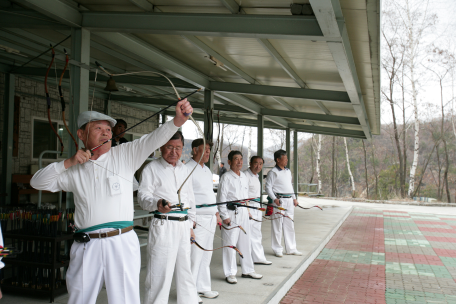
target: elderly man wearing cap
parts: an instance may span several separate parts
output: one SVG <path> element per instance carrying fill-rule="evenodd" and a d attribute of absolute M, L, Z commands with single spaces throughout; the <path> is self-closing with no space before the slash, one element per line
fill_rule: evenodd
<path fill-rule="evenodd" d="M 63 190 L 74 194 L 75 212 L 74 218 L 76 230 L 75 239 L 70 251 L 70 263 L 66 276 L 69 298 L 68 303 L 76 303 L 80 304 L 95 303 L 98 294 L 105 282 L 109 303 L 140 303 L 139 289 L 140 257 L 140 249 L 138 239 L 133 229 L 133 175 L 151 153 L 169 140 L 177 130 L 189 118 L 183 113 L 192 113 L 192 107 L 186 99 L 177 104 L 175 118 L 153 132 L 134 141 L 111 149 L 111 141 L 94 150 L 92 156 L 90 150 L 112 138 L 111 128 L 116 124 L 115 120 L 103 114 L 91 111 L 81 113 L 78 118 L 78 137 L 83 142 L 86 149 L 78 150 L 74 156 L 61 162 L 51 164 L 35 173 L 30 183 L 34 188 L 54 192 Z"/>
<path fill-rule="evenodd" d="M 213 179 L 211 170 L 204 164 L 209 161 L 212 143 L 206 143 L 205 148 L 203 139 L 199 138 L 192 142 L 192 157 L 186 165 L 190 171 L 196 168 L 192 176 L 193 188 L 196 204 L 196 219 L 197 225 L 194 230 L 196 241 L 204 248 L 209 250 L 213 249 L 213 243 L 216 225 L 222 222 L 216 206 L 208 207 L 202 207 L 203 204 L 215 204 L 216 198 L 213 189 Z M 191 253 L 192 272 L 196 285 L 198 293 L 201 297 L 211 298 L 215 298 L 220 294 L 216 291 L 212 291 L 211 286 L 210 266 L 212 255 L 212 251 L 204 251 L 193 245 Z M 202 153 L 204 155 L 201 160 Z"/>

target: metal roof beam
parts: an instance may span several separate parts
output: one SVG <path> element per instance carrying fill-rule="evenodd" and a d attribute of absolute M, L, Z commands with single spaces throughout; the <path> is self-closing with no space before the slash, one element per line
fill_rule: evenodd
<path fill-rule="evenodd" d="M 269 96 L 285 97 L 306 99 L 333 102 L 350 103 L 350 100 L 346 92 L 337 91 L 319 90 L 285 87 L 261 85 L 245 84 L 211 81 L 208 89 L 221 92 L 229 92 L 245 94 Z"/>
<path fill-rule="evenodd" d="M 362 127 L 366 138 L 370 140 L 372 136 L 371 134 L 369 122 L 365 108 L 359 81 L 351 48 L 346 26 L 339 1 L 335 0 L 310 0 L 310 3 L 323 33 L 327 39 L 327 44 L 331 52 L 348 95 Z"/>
<path fill-rule="evenodd" d="M 261 114 L 269 116 L 297 119 L 301 119 L 318 122 L 324 122 L 337 123 L 351 125 L 355 125 L 359 126 L 360 124 L 356 117 L 350 117 L 329 115 L 309 113 L 297 112 L 276 110 L 274 109 L 268 109 L 262 108 Z"/>
<path fill-rule="evenodd" d="M 287 16 L 265 15 L 252 15 L 198 14 L 154 13 L 120 12 L 101 12 L 85 11 L 80 13 L 82 17 L 82 26 L 96 32 L 108 32 L 147 33 L 175 35 L 211 36 L 230 37 L 308 40 L 319 41 L 326 41 L 314 16 Z"/>
<path fill-rule="evenodd" d="M 111 100 L 116 101 L 121 101 L 131 103 L 136 103 L 153 105 L 168 106 L 174 104 L 176 101 L 168 99 L 158 98 L 137 97 L 133 97 L 120 95 L 111 95 Z M 250 114 L 250 112 L 240 107 L 228 105 L 218 104 L 214 104 L 214 110 L 234 112 L 246 114 Z M 203 109 L 205 104 L 201 103 L 192 103 L 192 107 L 196 109 Z"/>
<path fill-rule="evenodd" d="M 34 10 L 54 20 L 58 21 L 71 27 L 80 28 L 82 23 L 82 14 L 76 9 L 60 1 L 54 0 L 15 0 L 15 2 L 20 4 L 26 7 Z"/>
<path fill-rule="evenodd" d="M 46 29 L 53 28 L 61 28 L 68 29 L 68 25 L 63 24 L 34 11 L 29 10 L 5 9 L 0 11 L 0 27 L 3 28 L 9 27 L 10 28 Z"/>
<path fill-rule="evenodd" d="M 157 86 L 170 87 L 171 85 L 166 79 L 162 77 L 143 76 L 137 75 L 139 76 L 116 76 L 115 79 L 116 83 L 143 85 Z M 47 68 L 36 68 L 22 67 L 14 70 L 14 74 L 22 75 L 39 76 L 44 76 L 46 72 Z M 174 84 L 176 88 L 194 89 L 195 87 L 186 83 L 180 79 L 176 78 L 169 78 Z M 98 73 L 97 77 L 97 81 L 107 81 L 110 77 Z M 89 80 L 95 80 L 95 72 L 91 71 L 89 75 Z M 64 78 L 69 78 L 69 73 L 67 70 L 64 75 Z M 59 69 L 58 68 L 56 74 L 61 75 L 63 70 Z M 93 71 L 96 68 L 92 68 Z"/>
<path fill-rule="evenodd" d="M 289 128 L 293 129 L 300 132 L 302 132 L 320 134 L 337 136 L 346 137 L 350 137 L 366 139 L 364 132 L 362 131 L 343 129 L 339 129 L 323 127 L 306 125 L 294 124 L 290 123 Z"/>

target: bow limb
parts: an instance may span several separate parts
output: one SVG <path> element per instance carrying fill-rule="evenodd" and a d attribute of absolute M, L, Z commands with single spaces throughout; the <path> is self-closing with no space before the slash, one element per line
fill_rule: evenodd
<path fill-rule="evenodd" d="M 316 206 L 309 207 L 305 208 L 307 207 L 302 207 L 302 206 L 298 204 L 297 207 L 299 207 L 299 208 L 307 210 L 313 208 L 318 208 L 323 211 L 323 210 L 320 206 L 314 205 Z"/>
<path fill-rule="evenodd" d="M 51 101 L 48 89 L 47 83 L 48 75 L 53 63 L 54 63 L 55 55 L 55 51 L 51 44 L 51 46 L 52 56 L 51 61 L 46 72 L 45 77 L 44 85 L 45 89 L 47 104 L 47 114 L 49 123 L 51 128 L 55 134 L 58 138 L 61 146 L 61 156 L 63 153 L 64 147 L 62 139 L 57 132 L 54 127 L 52 123 L 50 112 L 51 105 Z"/>
<path fill-rule="evenodd" d="M 204 251 L 215 251 L 224 248 L 229 248 L 233 249 L 238 253 L 241 258 L 243 258 L 243 254 L 238 250 L 236 246 L 232 245 L 223 246 L 218 248 L 212 249 L 207 249 L 203 248 L 200 244 L 197 243 L 194 237 L 191 237 L 190 239 L 191 243 L 195 244 L 197 247 Z M 207 230 L 206 228 L 201 225 L 197 223 L 197 225 L 201 226 L 202 227 Z M 216 235 L 214 236 L 216 236 L 224 241 L 224 239 Z"/>
<path fill-rule="evenodd" d="M 78 148 L 78 144 L 75 138 L 68 128 L 65 117 L 65 109 L 66 107 L 62 89 L 62 86 L 61 86 L 64 75 L 69 63 L 69 57 L 66 51 L 66 49 L 64 49 L 65 55 L 65 65 L 62 73 L 60 77 L 58 89 L 59 89 L 60 98 L 62 113 L 62 118 L 65 128 L 75 144 L 76 150 L 77 152 Z"/>
<path fill-rule="evenodd" d="M 193 173 L 196 169 L 199 164 L 203 158 L 204 154 L 204 151 L 193 169 L 186 178 L 183 182 L 178 191 L 178 197 L 180 208 L 182 211 L 183 209 L 183 205 L 181 201 L 181 191 L 183 187 Z M 197 127 L 198 131 L 201 133 L 203 140 L 203 152 L 206 147 L 206 141 L 204 133 L 201 129 L 199 125 L 193 118 L 190 114 L 189 117 Z"/>

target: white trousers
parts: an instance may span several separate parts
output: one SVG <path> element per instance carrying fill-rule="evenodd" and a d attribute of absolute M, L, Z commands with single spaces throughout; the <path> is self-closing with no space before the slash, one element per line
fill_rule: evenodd
<path fill-rule="evenodd" d="M 176 286 L 177 290 L 177 303 L 182 304 L 187 303 L 194 304 L 198 303 L 197 292 L 191 271 L 191 263 L 190 258 L 191 252 L 190 233 L 190 229 L 187 221 L 180 222 L 154 218 L 151 223 L 149 230 L 149 240 L 147 248 L 148 253 L 144 303 L 147 304 L 167 304 L 169 296 L 173 275 L 175 275 Z"/>
<path fill-rule="evenodd" d="M 196 286 L 198 292 L 204 292 L 211 291 L 211 282 L 210 265 L 213 251 L 203 251 L 194 244 L 191 248 L 191 261 L 192 265 L 191 269 Z M 194 230 L 196 241 L 204 248 L 209 250 L 213 248 L 213 243 L 217 220 L 216 215 L 197 215 L 196 220 L 198 224 Z"/>
<path fill-rule="evenodd" d="M 262 245 L 262 234 L 261 229 L 262 223 L 250 219 L 250 236 L 251 244 L 252 258 L 254 263 L 258 262 L 267 261 L 264 253 L 264 249 Z M 249 209 L 251 214 L 253 218 L 259 221 L 262 221 L 263 212 L 259 210 Z M 260 207 L 260 204 L 255 202 L 250 202 L 249 205 L 255 207 Z"/>
<path fill-rule="evenodd" d="M 284 236 L 285 252 L 289 254 L 297 251 L 296 246 L 295 234 L 294 227 L 294 222 L 287 218 L 280 215 L 276 215 L 275 213 L 279 212 L 288 216 L 292 219 L 294 219 L 294 206 L 292 198 L 281 198 L 280 201 L 283 207 L 287 209 L 287 211 L 279 211 L 278 209 L 274 208 L 274 214 L 270 217 L 275 219 L 270 222 L 272 222 L 271 237 L 272 244 L 272 248 L 275 253 L 283 253 L 283 248 L 281 244 L 282 238 L 282 232 Z"/>
<path fill-rule="evenodd" d="M 123 304 L 127 303 L 140 304 L 139 282 L 139 278 L 141 263 L 139 242 L 136 234 L 133 230 L 126 233 L 114 237 L 91 239 L 87 244 L 78 243 L 74 242 L 71 248 L 70 255 L 70 262 L 66 277 L 67 287 L 69 295 L 68 304 L 88 304 L 95 303 L 98 295 L 104 283 L 106 284 L 107 297 L 110 304 Z M 110 228 L 96 230 L 89 233 L 106 232 L 114 230 Z"/>
<path fill-rule="evenodd" d="M 223 225 L 228 228 L 240 225 L 243 227 L 247 234 L 245 234 L 240 228 L 236 228 L 229 230 L 223 229 L 221 234 L 223 239 L 222 243 L 224 247 L 232 245 L 236 246 L 243 255 L 243 258 L 240 259 L 242 271 L 243 274 L 248 274 L 254 272 L 254 266 L 251 253 L 250 230 L 249 218 L 247 208 L 243 207 L 238 207 L 237 212 L 233 210 L 228 210 L 228 214 L 232 222 L 230 226 Z M 230 275 L 236 275 L 237 271 L 237 267 L 236 258 L 237 252 L 231 248 L 223 248 L 223 269 L 226 278 Z"/>

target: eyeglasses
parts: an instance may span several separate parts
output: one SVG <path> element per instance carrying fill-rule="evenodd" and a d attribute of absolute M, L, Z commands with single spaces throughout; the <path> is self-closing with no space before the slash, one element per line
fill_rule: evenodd
<path fill-rule="evenodd" d="M 174 151 L 178 152 L 182 151 L 182 147 L 181 147 L 165 146 L 165 149 L 169 151 L 175 150 Z"/>

